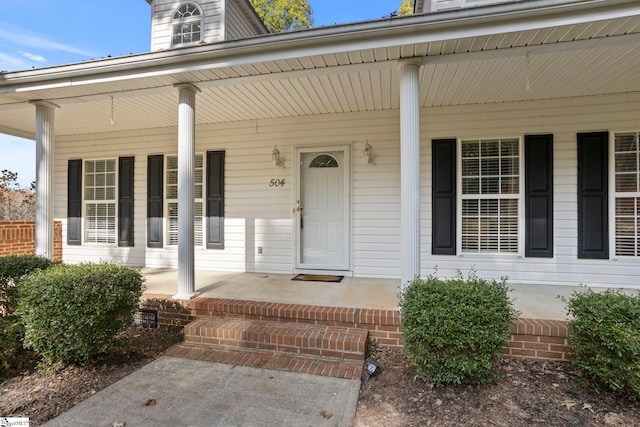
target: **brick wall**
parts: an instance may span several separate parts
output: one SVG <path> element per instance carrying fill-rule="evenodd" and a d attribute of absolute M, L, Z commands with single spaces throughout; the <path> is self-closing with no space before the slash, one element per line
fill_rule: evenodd
<path fill-rule="evenodd" d="M 388 310 L 345 308 L 270 303 L 251 301 L 216 299 L 202 297 L 189 301 L 180 301 L 181 305 L 171 301 L 171 296 L 159 294 L 145 294 L 147 301 L 143 300 L 142 307 L 158 309 L 159 323 L 163 325 L 184 325 L 197 317 L 220 316 L 262 320 L 283 321 L 333 326 L 352 327 L 369 330 L 369 338 L 375 339 L 381 347 L 398 350 L 402 350 L 402 330 L 399 311 L 395 310 Z M 569 328 L 567 322 L 559 321 L 521 318 L 512 323 L 510 340 L 500 349 L 505 357 L 520 358 L 531 360 L 570 360 L 574 357 L 569 340 Z"/>
<path fill-rule="evenodd" d="M 573 350 L 568 338 L 570 331 L 567 322 L 551 320 L 520 318 L 511 325 L 511 337 L 500 350 L 505 357 L 518 358 L 530 360 L 570 360 L 574 358 Z M 393 349 L 402 349 L 402 326 L 397 325 L 378 325 L 369 328 L 369 336 L 376 339 L 381 346 Z"/>
<path fill-rule="evenodd" d="M 520 318 L 513 323 L 511 329 L 512 335 L 510 340 L 501 350 L 505 357 L 509 357 L 522 358 L 532 360 L 538 359 L 543 360 L 570 360 L 574 358 L 573 350 L 569 342 L 569 335 L 570 331 L 567 322 L 562 321 Z"/>
<path fill-rule="evenodd" d="M 511 337 L 500 350 L 505 357 L 532 360 L 572 360 L 574 356 L 573 349 L 569 341 L 570 330 L 567 322 L 554 320 L 532 319 L 520 318 L 511 325 Z M 375 328 L 369 328 L 370 337 L 375 338 L 381 346 L 393 349 L 402 349 L 402 327 L 398 325 L 376 325 Z"/>
<path fill-rule="evenodd" d="M 382 347 L 394 350 L 402 350 L 403 346 L 402 339 L 402 335 L 403 331 L 401 326 L 399 325 L 400 319 L 398 314 L 398 319 L 396 324 L 390 324 L 386 325 L 382 324 L 372 325 L 367 328 L 369 331 L 369 337 L 375 339 Z"/>
<path fill-rule="evenodd" d="M 35 222 L 31 221 L 11 221 L 9 222 L 0 222 L 0 256 L 14 255 L 35 254 Z M 62 261 L 62 225 L 60 221 L 54 221 L 54 261 Z"/>
<path fill-rule="evenodd" d="M 191 313 L 188 302 L 182 303 L 163 297 L 158 298 L 151 295 L 145 295 L 140 303 L 140 308 L 156 310 L 158 314 L 158 326 L 164 328 L 178 326 L 182 327 L 194 320 L 195 318 Z"/>

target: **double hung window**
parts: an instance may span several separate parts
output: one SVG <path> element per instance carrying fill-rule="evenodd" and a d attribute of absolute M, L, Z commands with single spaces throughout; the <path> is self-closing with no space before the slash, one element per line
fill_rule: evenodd
<path fill-rule="evenodd" d="M 640 153 L 639 140 L 640 134 L 637 132 L 615 133 L 614 142 L 615 170 L 614 186 L 615 226 L 615 252 L 617 256 L 640 256 L 640 225 L 638 219 L 640 212 Z"/>
<path fill-rule="evenodd" d="M 86 242 L 95 243 L 116 243 L 116 237 L 117 200 L 116 187 L 116 159 L 85 161 L 84 172 L 85 229 L 85 236 Z"/>
<path fill-rule="evenodd" d="M 166 183 L 166 196 L 168 217 L 167 232 L 167 241 L 168 245 L 173 246 L 178 245 L 178 156 L 167 156 Z M 202 153 L 195 156 L 194 171 L 194 246 L 203 246 L 203 180 L 204 162 Z"/>
<path fill-rule="evenodd" d="M 520 140 L 516 138 L 502 139 L 461 140 L 461 211 L 462 239 L 461 244 L 463 253 L 517 253 L 519 249 L 519 226 L 521 190 L 520 185 Z"/>

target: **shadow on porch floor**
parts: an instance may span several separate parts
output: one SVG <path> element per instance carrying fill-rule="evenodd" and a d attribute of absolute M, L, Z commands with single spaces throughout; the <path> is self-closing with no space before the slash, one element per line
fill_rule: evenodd
<path fill-rule="evenodd" d="M 394 279 L 378 279 L 346 277 L 339 283 L 328 283 L 292 281 L 293 274 L 289 275 L 264 273 L 241 273 L 198 270 L 195 275 L 196 289 L 202 297 L 232 299 L 293 304 L 301 304 L 358 308 L 385 309 L 396 309 L 398 305 L 399 281 Z M 565 305 L 557 296 L 569 296 L 578 288 L 567 286 L 508 284 L 516 309 L 520 311 L 522 318 L 561 320 L 567 320 Z M 177 293 L 177 270 L 146 268 L 141 270 L 146 280 L 146 295 L 173 295 Z"/>

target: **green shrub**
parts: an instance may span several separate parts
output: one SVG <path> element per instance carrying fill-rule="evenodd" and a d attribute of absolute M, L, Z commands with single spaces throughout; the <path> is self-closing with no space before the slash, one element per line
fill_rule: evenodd
<path fill-rule="evenodd" d="M 109 351 L 115 346 L 117 335 L 131 325 L 143 290 L 143 281 L 139 271 L 123 266 L 107 263 L 97 264 L 59 265 L 26 277 L 20 289 L 20 297 L 18 309 L 26 326 L 24 346 L 33 349 L 42 357 L 44 364 L 65 363 L 84 363 L 89 357 Z"/>
<path fill-rule="evenodd" d="M 425 279 L 417 278 L 411 282 L 401 295 L 400 302 L 404 349 L 407 359 L 415 364 L 419 375 L 438 384 L 454 384 L 484 382 L 492 378 L 492 364 L 501 357 L 500 348 L 510 336 L 510 325 L 519 314 L 512 308 L 505 279 L 499 282 L 480 279 L 471 271 L 466 281 L 460 272 L 455 278 L 443 280 L 430 276 Z"/>
<path fill-rule="evenodd" d="M 0 258 L 0 315 L 6 315 L 14 311 L 17 303 L 17 293 L 15 284 L 22 278 L 34 272 L 45 269 L 52 265 L 54 262 L 46 258 L 40 257 L 33 255 L 12 255 Z"/>
<path fill-rule="evenodd" d="M 606 290 L 600 294 L 590 289 L 583 292 L 574 292 L 568 301 L 567 308 L 569 314 L 573 315 L 573 320 L 569 322 L 572 330 L 570 337 L 575 353 L 574 364 L 594 386 L 598 390 L 609 390 L 636 400 L 640 399 L 640 295 L 631 296 L 616 290 Z"/>
<path fill-rule="evenodd" d="M 18 287 L 21 279 L 34 272 L 46 269 L 54 263 L 48 259 L 31 255 L 23 255 L 19 256 L 13 255 L 0 258 L 0 366 L 6 366 L 14 353 L 20 350 L 22 339 L 24 332 L 24 328 L 18 316 L 15 311 L 18 303 Z"/>

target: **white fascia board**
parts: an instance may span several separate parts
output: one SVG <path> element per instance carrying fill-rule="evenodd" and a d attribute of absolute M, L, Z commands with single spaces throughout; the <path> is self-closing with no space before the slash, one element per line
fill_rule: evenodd
<path fill-rule="evenodd" d="M 632 16 L 640 16 L 640 3 L 636 0 L 593 0 L 574 2 L 563 0 L 536 0 L 527 2 L 503 3 L 491 7 L 459 10 L 431 15 L 418 15 L 375 21 L 275 34 L 228 42 L 163 51 L 77 64 L 11 73 L 0 74 L 0 94 L 67 87 L 165 75 L 246 64 L 363 50 L 383 48 L 491 35 L 607 20 Z"/>
<path fill-rule="evenodd" d="M 603 38 L 578 40 L 530 46 L 526 46 L 480 51 L 447 54 L 422 58 L 422 65 L 431 65 L 451 63 L 469 62 L 477 60 L 484 60 L 514 57 L 522 57 L 526 55 L 537 55 L 550 54 L 564 52 L 573 52 L 581 50 L 587 50 L 610 47 L 627 46 L 636 46 L 640 44 L 640 32 L 627 35 L 620 35 Z"/>

